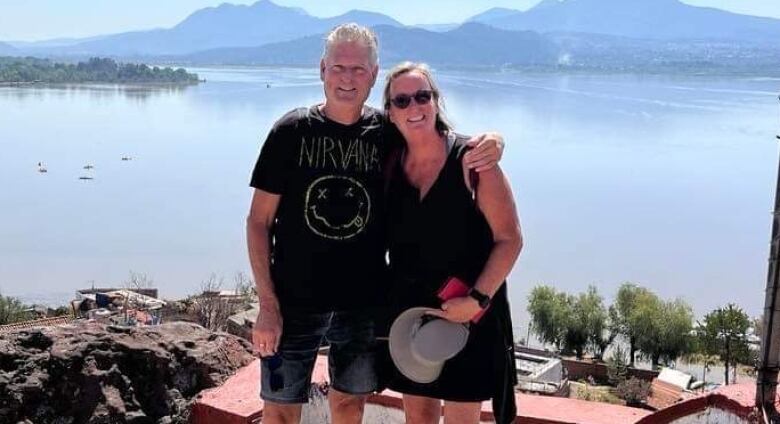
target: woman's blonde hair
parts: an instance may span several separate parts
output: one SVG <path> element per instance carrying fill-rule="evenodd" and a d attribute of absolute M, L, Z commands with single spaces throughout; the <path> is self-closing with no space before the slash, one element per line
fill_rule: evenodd
<path fill-rule="evenodd" d="M 444 101 L 438 86 L 435 81 L 428 66 L 424 63 L 404 62 L 397 65 L 389 71 L 387 76 L 383 94 L 384 110 L 388 118 L 391 104 L 391 95 L 390 91 L 391 83 L 397 78 L 405 74 L 413 72 L 417 72 L 423 75 L 429 83 L 433 95 L 432 99 L 435 103 L 437 107 L 437 112 L 435 124 L 436 130 L 442 134 L 452 130 L 452 125 L 444 113 Z"/>

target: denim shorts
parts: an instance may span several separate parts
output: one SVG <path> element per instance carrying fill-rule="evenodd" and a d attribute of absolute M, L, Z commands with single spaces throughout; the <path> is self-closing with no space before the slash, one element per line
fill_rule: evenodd
<path fill-rule="evenodd" d="M 308 402 L 313 369 L 318 351 L 324 340 L 330 345 L 328 361 L 329 374 L 331 387 L 341 392 L 356 395 L 370 394 L 378 389 L 378 382 L 376 367 L 376 346 L 373 315 L 366 311 L 335 311 L 322 313 L 299 312 L 284 314 L 282 335 L 279 348 L 276 355 L 262 359 L 261 378 L 261 398 L 266 401 L 289 404 Z"/>

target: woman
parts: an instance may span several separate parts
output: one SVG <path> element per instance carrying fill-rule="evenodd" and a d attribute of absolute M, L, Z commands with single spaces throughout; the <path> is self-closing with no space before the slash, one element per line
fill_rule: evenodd
<path fill-rule="evenodd" d="M 467 137 L 455 134 L 443 113 L 440 93 L 427 66 L 404 62 L 389 73 L 384 92 L 384 106 L 388 117 L 404 137 L 405 142 L 391 168 L 388 192 L 390 266 L 393 280 L 392 293 L 394 316 L 409 307 L 424 306 L 439 308 L 435 313 L 439 317 L 459 323 L 469 323 L 490 301 L 485 313 L 477 323 L 471 324 L 468 341 L 464 349 L 446 363 L 438 379 L 430 384 L 419 384 L 405 377 L 396 369 L 390 369 L 389 388 L 404 394 L 403 402 L 408 423 L 438 423 L 443 399 L 445 424 L 478 423 L 482 402 L 492 398 L 498 422 L 514 422 L 514 387 L 516 380 L 512 335 L 505 280 L 520 252 L 522 241 L 519 224 L 509 184 L 498 166 L 479 174 L 478 180 L 461 164 Z M 473 287 L 469 295 L 448 300 L 442 304 L 435 293 L 450 276 L 456 276 Z"/>

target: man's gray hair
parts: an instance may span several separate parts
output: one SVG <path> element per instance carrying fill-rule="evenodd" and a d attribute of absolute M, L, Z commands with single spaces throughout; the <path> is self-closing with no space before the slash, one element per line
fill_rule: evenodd
<path fill-rule="evenodd" d="M 356 42 L 364 45 L 369 49 L 370 61 L 371 65 L 376 65 L 378 62 L 378 41 L 376 35 L 371 29 L 355 23 L 346 23 L 335 27 L 330 31 L 326 37 L 325 47 L 323 53 L 323 59 L 327 56 L 334 45 L 340 42 Z"/>

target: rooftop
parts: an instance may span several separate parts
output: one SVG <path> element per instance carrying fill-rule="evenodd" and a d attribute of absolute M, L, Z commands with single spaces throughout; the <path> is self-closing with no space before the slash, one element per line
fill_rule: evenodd
<path fill-rule="evenodd" d="M 51 317 L 19 322 L 5 325 L 0 325 L 0 334 L 19 330 L 46 327 L 67 324 L 73 321 L 75 319 L 70 316 L 61 316 L 57 317 Z"/>

